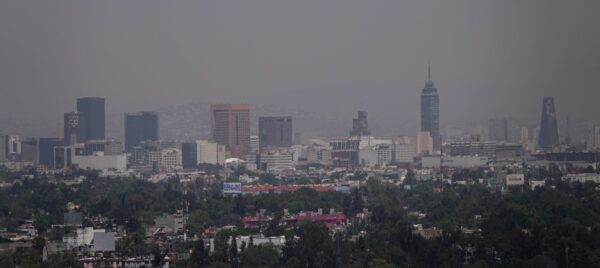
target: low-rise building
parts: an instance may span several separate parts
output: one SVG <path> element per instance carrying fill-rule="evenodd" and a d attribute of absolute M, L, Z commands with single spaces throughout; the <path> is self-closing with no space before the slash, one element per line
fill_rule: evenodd
<path fill-rule="evenodd" d="M 566 181 L 583 183 L 588 182 L 600 183 L 600 174 L 592 173 L 584 173 L 580 174 L 568 174 L 562 177 L 562 180 Z"/>

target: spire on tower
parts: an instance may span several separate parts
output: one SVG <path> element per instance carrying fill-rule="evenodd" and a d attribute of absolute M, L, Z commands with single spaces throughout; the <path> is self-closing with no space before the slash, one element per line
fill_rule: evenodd
<path fill-rule="evenodd" d="M 431 72 L 430 61 L 428 61 L 428 81 L 431 81 Z"/>

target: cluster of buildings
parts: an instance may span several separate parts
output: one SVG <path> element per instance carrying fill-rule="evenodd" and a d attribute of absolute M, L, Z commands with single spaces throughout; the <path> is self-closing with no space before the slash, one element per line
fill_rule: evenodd
<path fill-rule="evenodd" d="M 197 169 L 202 165 L 225 166 L 231 164 L 244 165 L 247 170 L 279 174 L 294 174 L 298 167 L 319 166 L 353 169 L 375 169 L 389 166 L 437 168 L 442 167 L 469 168 L 529 161 L 540 162 L 549 154 L 564 153 L 579 155 L 589 152 L 568 146 L 570 137 L 561 142 L 553 97 L 543 97 L 540 125 L 535 127 L 520 125 L 510 118 L 491 118 L 485 135 L 455 136 L 442 137 L 440 130 L 440 107 L 438 90 L 431 79 L 431 68 L 421 95 L 420 131 L 413 136 L 375 137 L 370 130 L 366 111 L 358 111 L 357 117 L 352 120 L 352 127 L 347 137 L 317 138 L 301 142 L 294 130 L 292 116 L 259 116 L 257 129 L 253 128 L 251 118 L 251 104 L 214 104 L 210 106 L 211 134 L 203 140 L 183 141 L 160 140 L 158 116 L 155 112 L 128 113 L 124 115 L 124 140 L 107 139 L 105 132 L 105 99 L 90 97 L 77 99 L 76 111 L 64 113 L 63 137 L 22 138 L 18 135 L 0 135 L 0 162 L 13 170 L 32 165 L 42 169 L 64 170 L 75 167 L 100 170 L 102 174 L 115 175 L 132 173 L 141 174 L 150 174 Z M 595 127 L 591 144 L 600 148 L 600 127 Z"/>
<path fill-rule="evenodd" d="M 324 214 L 321 208 L 317 212 L 307 211 L 298 212 L 297 214 L 290 214 L 285 211 L 281 219 L 281 224 L 284 226 L 296 224 L 297 222 L 308 221 L 322 222 L 327 228 L 331 228 L 338 225 L 342 225 L 346 224 L 346 218 L 344 214 L 340 212 L 335 212 L 334 208 L 330 210 L 329 214 Z M 256 228 L 260 226 L 265 226 L 275 218 L 271 215 L 263 215 L 259 213 L 255 216 L 246 216 L 242 218 L 244 228 Z"/>

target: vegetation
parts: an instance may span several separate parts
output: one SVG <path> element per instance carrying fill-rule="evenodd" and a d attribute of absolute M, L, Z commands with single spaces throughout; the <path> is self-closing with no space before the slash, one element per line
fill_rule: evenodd
<path fill-rule="evenodd" d="M 201 181 L 188 182 L 189 228 L 191 235 L 201 235 L 207 228 L 231 225 L 241 227 L 232 231 L 220 231 L 215 238 L 215 250 L 213 254 L 199 241 L 175 244 L 172 250 L 189 253 L 189 259 L 178 261 L 177 267 L 461 267 L 600 267 L 600 192 L 595 184 L 565 183 L 557 179 L 561 175 L 554 171 L 540 171 L 550 178 L 546 187 L 512 189 L 511 193 L 499 193 L 480 185 L 451 185 L 436 181 L 411 183 L 415 186 L 410 190 L 369 180 L 365 187 L 354 189 L 348 194 L 334 192 L 318 193 L 306 188 L 293 193 L 233 196 L 222 195 L 220 185 L 206 185 Z M 129 235 L 118 242 L 117 249 L 121 255 L 130 256 L 155 254 L 158 260 L 162 253 L 155 246 L 146 244 L 143 224 L 150 224 L 155 217 L 164 213 L 175 213 L 183 204 L 183 184 L 177 179 L 152 183 L 132 178 L 112 179 L 94 178 L 73 186 L 36 177 L 32 179 L 14 179 L 12 187 L 0 189 L 0 227 L 15 231 L 20 220 L 33 218 L 40 235 L 46 237 L 60 236 L 51 232 L 50 225 L 62 222 L 62 213 L 66 211 L 68 203 L 78 204 L 83 215 L 105 217 L 112 220 L 106 226 L 124 225 Z M 279 222 L 283 209 L 287 209 L 292 213 L 318 209 L 343 211 L 350 218 L 368 208 L 369 216 L 363 220 L 354 219 L 345 230 L 333 233 L 319 223 L 304 222 L 291 229 L 280 227 Z M 241 226 L 241 217 L 258 213 L 262 209 L 275 214 L 275 219 L 262 227 L 262 232 L 267 235 L 286 235 L 287 243 L 280 249 L 264 245 L 244 245 L 240 254 L 227 244 L 228 239 L 248 233 Z M 67 267 L 75 262 L 70 254 L 50 256 L 43 264 L 37 247 L 30 252 L 9 252 L 0 254 L 0 267 Z M 414 224 L 443 229 L 442 237 L 426 239 L 414 231 Z M 484 176 L 480 173 L 463 171 L 456 176 Z"/>

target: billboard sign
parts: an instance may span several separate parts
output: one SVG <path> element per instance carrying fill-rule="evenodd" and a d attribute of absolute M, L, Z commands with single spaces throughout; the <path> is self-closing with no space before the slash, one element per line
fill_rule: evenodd
<path fill-rule="evenodd" d="M 508 186 L 512 186 L 523 185 L 525 181 L 524 179 L 524 175 L 522 174 L 508 174 L 506 177 L 506 185 Z"/>
<path fill-rule="evenodd" d="M 241 183 L 237 182 L 227 183 L 228 182 L 224 183 L 223 184 L 223 193 L 226 194 L 240 194 L 242 188 Z"/>

